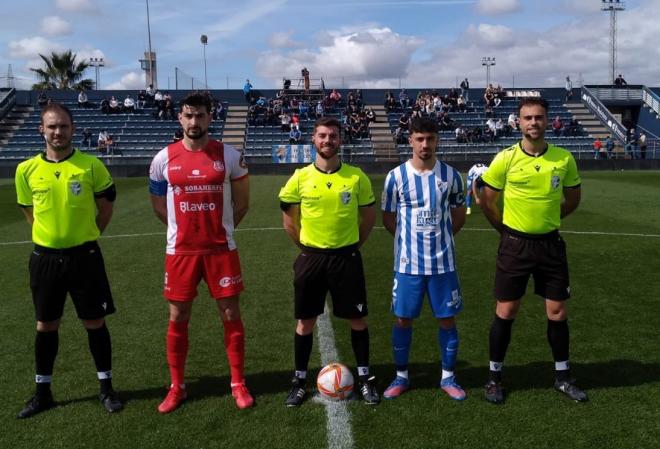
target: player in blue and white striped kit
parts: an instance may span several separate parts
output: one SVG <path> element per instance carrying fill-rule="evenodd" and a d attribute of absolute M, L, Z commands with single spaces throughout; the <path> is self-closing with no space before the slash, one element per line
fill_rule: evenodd
<path fill-rule="evenodd" d="M 473 186 L 482 175 L 487 171 L 488 167 L 486 164 L 477 163 L 470 168 L 468 172 L 467 181 L 466 203 L 467 209 L 467 215 L 471 214 L 471 209 L 472 199 L 473 195 L 478 205 L 479 203 L 479 198 Z M 478 184 L 476 187 L 479 188 Z"/>
<path fill-rule="evenodd" d="M 440 386 L 453 400 L 465 400 L 465 391 L 456 383 L 454 372 L 459 340 L 454 316 L 464 308 L 456 268 L 456 256 L 453 236 L 459 231 L 465 222 L 464 185 L 461 175 L 456 169 L 436 159 L 436 150 L 438 142 L 438 127 L 435 121 L 424 118 L 412 120 L 410 142 L 413 152 L 412 159 L 390 171 L 386 178 L 382 200 L 383 224 L 394 237 L 394 282 L 392 296 L 392 311 L 397 318 L 392 333 L 392 342 L 397 376 L 384 393 L 385 398 L 395 398 L 409 389 L 408 362 L 412 336 L 413 320 L 419 316 L 425 295 L 428 296 L 432 311 L 438 322 L 438 338 L 442 361 L 442 375 Z"/>

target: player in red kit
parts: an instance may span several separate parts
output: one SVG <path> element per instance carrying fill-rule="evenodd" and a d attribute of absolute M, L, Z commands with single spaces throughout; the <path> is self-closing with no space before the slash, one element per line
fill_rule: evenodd
<path fill-rule="evenodd" d="M 199 282 L 204 279 L 211 295 L 216 301 L 224 329 L 224 342 L 231 372 L 231 389 L 238 408 L 249 408 L 255 403 L 245 384 L 244 373 L 244 330 L 239 307 L 239 295 L 243 288 L 238 252 L 232 233 L 248 210 L 249 196 L 248 171 L 241 154 L 235 148 L 209 138 L 208 131 L 211 120 L 211 100 L 205 95 L 194 91 L 181 101 L 179 120 L 184 132 L 184 139 L 172 144 L 160 151 L 153 159 L 150 170 L 150 190 L 153 209 L 157 217 L 168 226 L 165 267 L 164 296 L 169 301 L 169 325 L 167 333 L 167 359 L 171 376 L 171 385 L 167 396 L 158 407 L 160 414 L 174 411 L 187 397 L 184 378 L 185 364 L 188 348 L 188 325 Z"/>

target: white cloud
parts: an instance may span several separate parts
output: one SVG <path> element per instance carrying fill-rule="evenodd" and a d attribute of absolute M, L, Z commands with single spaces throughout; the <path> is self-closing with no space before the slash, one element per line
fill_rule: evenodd
<path fill-rule="evenodd" d="M 502 25 L 480 24 L 477 26 L 471 25 L 467 28 L 466 33 L 467 38 L 478 42 L 486 46 L 499 47 L 505 47 L 514 43 L 514 32 L 512 29 Z"/>
<path fill-rule="evenodd" d="M 50 36 L 54 36 L 67 35 L 71 33 L 71 25 L 67 21 L 63 19 L 58 16 L 49 16 L 42 19 L 41 27 L 43 33 Z"/>
<path fill-rule="evenodd" d="M 261 76 L 274 80 L 281 80 L 283 75 L 299 77 L 298 70 L 305 66 L 309 69 L 312 78 L 323 77 L 325 81 L 345 79 L 353 86 L 367 82 L 375 85 L 384 80 L 405 77 L 413 53 L 422 45 L 422 41 L 415 37 L 399 35 L 388 28 L 366 28 L 361 31 L 347 33 L 341 32 L 330 32 L 324 36 L 322 44 L 318 48 L 297 50 L 286 53 L 275 51 L 264 52 L 259 57 L 256 64 L 257 70 Z"/>
<path fill-rule="evenodd" d="M 292 48 L 299 47 L 301 44 L 292 39 L 293 31 L 287 31 L 285 32 L 276 32 L 270 35 L 268 39 L 268 45 L 272 48 Z"/>
<path fill-rule="evenodd" d="M 104 89 L 113 90 L 130 90 L 145 89 L 145 73 L 135 72 L 129 72 L 122 76 L 120 81 L 116 82 L 104 87 Z"/>
<path fill-rule="evenodd" d="M 39 36 L 24 39 L 10 41 L 8 45 L 9 47 L 11 57 L 21 59 L 35 59 L 40 54 L 48 55 L 53 51 L 62 51 L 65 49 L 59 44 L 51 41 Z"/>
<path fill-rule="evenodd" d="M 495 15 L 509 13 L 517 11 L 521 9 L 521 6 L 519 0 L 478 0 L 476 5 L 476 9 L 478 13 L 486 15 Z"/>
<path fill-rule="evenodd" d="M 90 11 L 95 9 L 95 7 L 90 0 L 56 0 L 56 6 L 60 9 L 66 11 L 75 12 Z"/>

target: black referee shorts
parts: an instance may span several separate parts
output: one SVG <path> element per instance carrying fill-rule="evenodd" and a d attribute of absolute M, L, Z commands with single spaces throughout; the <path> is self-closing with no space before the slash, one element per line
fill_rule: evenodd
<path fill-rule="evenodd" d="M 541 235 L 534 235 L 524 234 L 505 227 L 502 233 L 497 257 L 494 294 L 497 300 L 517 300 L 524 296 L 530 274 L 533 278 L 535 286 L 534 293 L 544 298 L 556 300 L 567 300 L 570 296 L 569 275 L 565 243 L 557 231 Z"/>
<path fill-rule="evenodd" d="M 295 319 L 309 319 L 317 317 L 324 312 L 325 301 L 328 290 L 331 296 L 333 313 L 336 317 L 346 319 L 362 318 L 368 315 L 366 288 L 362 259 L 359 250 L 354 246 L 330 250 L 321 250 L 313 248 L 304 248 L 294 263 Z"/>
<path fill-rule="evenodd" d="M 47 248 L 36 245 L 30 257 L 29 264 L 30 280 L 36 319 L 45 322 L 56 320 L 62 316 L 67 293 L 71 295 L 77 314 L 80 319 L 92 320 L 102 318 L 107 315 L 113 313 L 115 309 L 101 251 L 96 242 L 88 242 L 79 246 L 62 250 Z"/>

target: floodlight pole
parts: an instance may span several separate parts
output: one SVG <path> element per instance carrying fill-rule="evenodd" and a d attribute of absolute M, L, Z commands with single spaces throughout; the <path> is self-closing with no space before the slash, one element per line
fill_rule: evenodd
<path fill-rule="evenodd" d="M 208 43 L 208 39 L 207 35 L 201 35 L 200 40 L 203 46 L 204 66 L 205 87 L 208 91 L 207 72 L 207 68 L 206 51 L 206 47 Z"/>
<path fill-rule="evenodd" d="M 149 54 L 148 58 L 149 68 L 149 76 L 150 80 L 149 84 L 153 86 L 153 57 L 151 39 L 150 27 L 149 4 L 149 0 L 146 0 L 147 17 L 148 39 L 148 48 Z"/>
<path fill-rule="evenodd" d="M 623 1 L 615 0 L 602 0 L 601 10 L 606 11 L 610 13 L 610 80 L 613 85 L 616 78 L 617 52 L 617 25 L 616 18 L 617 12 L 625 10 L 625 4 Z"/>
<path fill-rule="evenodd" d="M 102 58 L 89 58 L 89 66 L 94 67 L 95 69 L 95 90 L 100 90 L 100 67 L 104 67 L 104 59 Z"/>
<path fill-rule="evenodd" d="M 496 65 L 495 57 L 483 57 L 482 60 L 482 66 L 486 66 L 486 86 L 487 88 L 490 84 L 490 73 L 491 67 Z"/>

